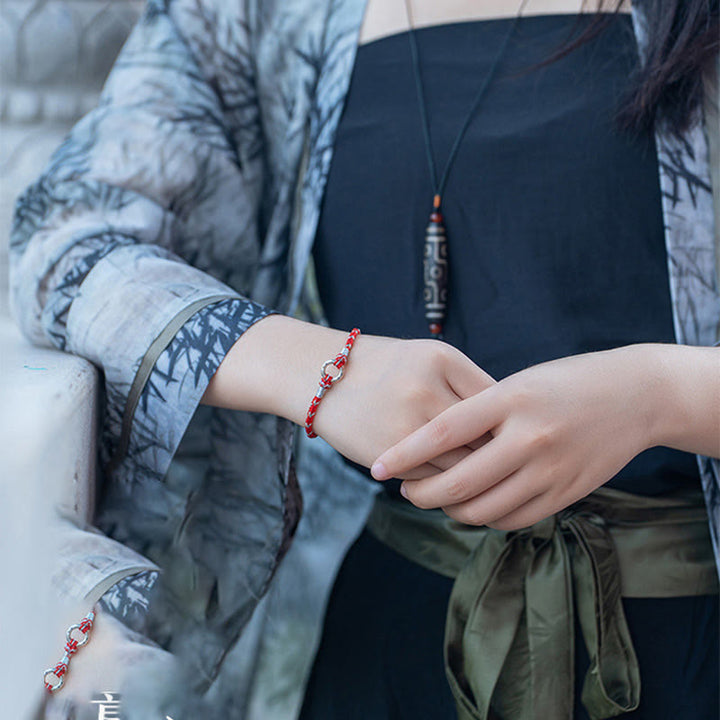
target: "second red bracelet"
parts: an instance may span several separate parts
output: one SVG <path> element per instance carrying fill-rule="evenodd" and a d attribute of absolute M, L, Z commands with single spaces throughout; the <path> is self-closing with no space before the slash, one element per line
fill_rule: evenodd
<path fill-rule="evenodd" d="M 327 360 L 322 366 L 321 371 L 321 375 L 316 393 L 311 401 L 305 421 L 305 430 L 308 437 L 313 438 L 317 436 L 313 429 L 313 422 L 319 405 L 326 391 L 336 382 L 342 378 L 349 354 L 357 337 L 360 333 L 359 328 L 353 328 L 349 335 L 341 352 L 333 359 Z M 329 367 L 334 367 L 337 372 L 333 374 L 328 372 Z"/>

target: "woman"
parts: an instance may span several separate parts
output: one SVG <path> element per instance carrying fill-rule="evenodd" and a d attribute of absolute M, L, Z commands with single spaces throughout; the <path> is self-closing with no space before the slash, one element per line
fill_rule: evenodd
<path fill-rule="evenodd" d="M 348 178 L 365 149 L 339 127 L 358 39 L 380 39 L 404 32 L 412 9 L 420 26 L 487 19 L 462 6 L 457 13 L 433 17 L 431 3 L 385 10 L 350 0 L 324 8 L 270 4 L 242 8 L 180 2 L 150 5 L 112 72 L 99 106 L 76 127 L 39 182 L 20 199 L 12 245 L 14 313 L 30 338 L 87 356 L 104 370 L 107 403 L 101 448 L 107 483 L 97 522 L 109 536 L 139 550 L 166 571 L 150 601 L 147 635 L 179 656 L 191 672 L 190 693 L 162 709 L 173 717 L 205 711 L 221 717 L 249 696 L 237 688 L 237 656 L 249 634 L 242 631 L 290 543 L 301 511 L 288 422 L 303 424 L 319 366 L 341 349 L 347 333 L 290 318 L 301 300 L 312 309 L 312 281 L 304 282 L 308 255 L 316 238 L 320 294 L 332 292 L 332 281 L 368 271 L 357 264 L 340 273 L 344 253 L 333 258 L 327 237 L 352 252 L 342 220 L 358 210 L 328 203 L 348 197 L 328 174 L 337 130 Z M 345 457 L 367 468 L 381 456 L 375 478 L 400 477 L 410 501 L 421 508 L 442 508 L 459 522 L 506 531 L 535 525 L 593 492 L 647 450 L 665 448 L 624 478 L 635 495 L 654 467 L 645 495 L 673 496 L 702 481 L 710 497 L 717 478 L 716 350 L 704 346 L 716 342 L 717 286 L 713 281 L 712 201 L 697 118 L 701 72 L 718 47 L 692 43 L 695 62 L 678 87 L 660 73 L 665 41 L 717 30 L 717 8 L 696 7 L 663 29 L 666 8 L 638 11 L 639 35 L 650 58 L 644 90 L 659 76 L 677 93 L 639 96 L 670 119 L 657 137 L 673 295 L 657 293 L 649 308 L 658 325 L 642 326 L 649 313 L 629 313 L 637 323 L 600 337 L 592 310 L 585 316 L 571 303 L 556 317 L 552 342 L 525 328 L 507 345 L 507 329 L 524 319 L 506 302 L 479 326 L 460 319 L 471 284 L 452 257 L 466 247 L 452 226 L 476 232 L 477 217 L 463 217 L 464 202 L 454 198 L 473 164 L 472 142 L 487 143 L 487 123 L 502 117 L 486 101 L 515 81 L 529 93 L 537 77 L 531 66 L 573 27 L 553 15 L 544 41 L 524 58 L 503 53 L 523 48 L 509 30 L 532 31 L 529 16 L 559 9 L 530 1 L 518 25 L 503 19 L 476 28 L 501 31 L 483 69 L 488 91 L 473 115 L 455 107 L 439 133 L 431 77 L 423 74 L 426 33 L 403 60 L 405 84 L 382 90 L 413 89 L 418 136 L 410 205 L 391 190 L 397 168 L 386 146 L 387 167 L 371 167 L 378 193 L 360 177 L 364 216 L 423 229 L 433 194 L 425 154 L 442 167 L 465 116 L 469 123 L 450 172 L 442 207 L 450 236 L 450 283 L 445 338 L 475 351 L 480 327 L 494 330 L 495 368 L 436 340 L 397 340 L 385 334 L 427 337 L 418 291 L 406 303 L 423 327 L 392 325 L 392 334 L 371 330 L 397 321 L 393 303 L 357 298 L 369 286 L 367 277 L 325 306 L 325 313 L 370 312 L 351 352 L 347 375 L 321 400 L 314 430 Z M 655 219 L 641 239 L 648 243 L 663 235 L 660 197 L 647 173 L 648 117 L 636 113 L 641 139 L 626 140 L 623 170 L 643 187 L 641 203 L 623 205 L 620 225 L 641 228 L 645 210 Z M 606 114 L 588 115 L 594 95 L 588 92 L 579 111 L 591 132 L 573 137 L 576 149 L 591 148 L 570 162 L 603 189 L 611 163 L 598 162 L 612 136 Z M 675 602 L 674 619 L 689 611 L 717 635 L 716 604 L 706 580 L 711 555 L 707 536 L 698 545 L 694 593 Z M 689 644 L 710 657 L 690 680 L 668 667 L 674 690 L 683 682 L 693 705 L 678 709 L 689 717 L 712 711 L 712 642 L 697 644 L 703 627 L 694 627 Z M 466 659 L 478 659 L 449 635 L 449 670 L 460 712 L 483 713 L 480 681 L 499 668 L 466 678 Z M 327 680 L 338 657 L 326 632 L 302 713 L 319 718 L 338 701 Z M 528 699 L 513 700 L 514 689 L 526 684 L 528 668 L 514 660 L 511 672 L 500 673 L 486 700 L 501 717 L 521 717 Z M 597 53 L 609 61 L 605 101 L 614 96 L 630 47 L 615 55 L 609 38 L 623 39 L 619 23 L 584 44 L 586 63 Z M 424 575 L 417 586 L 434 592 L 427 636 L 442 624 L 450 584 Z M 345 469 L 327 460 L 305 472 L 305 495 L 326 491 Z M 568 666 L 544 680 L 564 687 L 538 696 L 551 713 L 567 713 Z M 131 576 L 106 594 L 100 606 L 128 617 L 122 594 L 139 579 Z M 569 267 L 592 279 L 589 257 L 556 239 Z M 638 668 L 630 661 L 626 696 L 618 706 L 630 716 L 639 699 Z M 616 257 L 606 268 L 618 276 L 625 293 L 612 308 L 616 322 L 638 275 L 624 275 Z M 533 137 L 543 122 L 514 106 L 507 116 L 526 119 L 509 137 Z M 596 229 L 610 220 L 622 193 L 595 205 L 599 217 L 578 227 Z M 362 536 L 339 577 L 367 562 L 368 536 Z M 338 584 L 328 613 L 328 633 L 346 605 Z M 390 673 L 379 712 L 391 712 L 393 685 L 409 675 Z M 405 647 L 402 659 L 438 657 L 439 647 Z M 656 243 L 646 287 L 662 288 Z M 484 86 L 480 72 L 460 104 L 467 109 Z M 373 514 L 376 539 L 398 521 Z M 516 296 L 540 308 L 540 297 L 519 283 Z M 417 273 L 397 279 L 399 289 L 420 289 Z M 353 533 L 347 530 L 334 535 L 335 557 Z M 568 284 L 561 294 L 579 303 L 578 284 Z M 401 128 L 412 128 L 408 103 L 402 103 Z M 366 718 L 376 711 L 341 693 Z M 559 66 L 572 77 L 578 66 L 550 63 L 543 78 Z M 354 512 L 354 527 L 363 523 L 367 500 Z M 649 700 L 670 707 L 659 686 Z M 621 620 L 618 647 L 631 651 Z M 77 574 L 82 577 L 90 557 L 76 557 Z M 304 668 L 288 690 L 297 699 Z M 542 85 L 532 112 L 553 110 L 542 104 Z M 567 648 L 540 657 L 567 660 Z M 397 496 L 375 507 L 399 508 Z M 435 716 L 446 717 L 447 705 L 440 699 Z M 501 225 L 488 235 L 508 241 Z M 594 334 L 574 322 L 587 316 Z M 393 137 L 401 151 L 411 136 Z M 491 157 L 494 178 L 504 163 Z M 591 713 L 606 707 L 586 698 Z M 528 245 L 508 249 L 526 258 Z M 544 200 L 538 195 L 533 213 L 542 213 Z M 580 714 L 579 688 L 570 700 Z M 393 193 L 393 207 L 377 205 Z M 553 329 L 551 321 L 527 324 Z M 635 182 L 623 192 L 634 199 Z"/>

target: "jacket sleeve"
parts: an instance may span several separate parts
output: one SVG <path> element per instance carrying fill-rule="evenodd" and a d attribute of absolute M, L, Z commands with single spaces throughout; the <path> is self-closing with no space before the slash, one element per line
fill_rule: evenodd
<path fill-rule="evenodd" d="M 250 325 L 271 311 L 246 297 L 259 254 L 258 219 L 264 172 L 261 133 L 251 67 L 243 50 L 245 23 L 235 24 L 237 60 L 232 69 L 232 88 L 224 87 L 213 76 L 212 33 L 203 39 L 196 29 L 202 26 L 193 2 L 151 0 L 115 63 L 96 108 L 78 122 L 50 160 L 43 174 L 17 201 L 10 245 L 10 307 L 15 320 L 29 340 L 83 356 L 102 369 L 106 402 L 101 447 L 105 460 L 115 464 L 134 448 L 135 462 L 156 477 L 163 475 L 209 381 L 229 348 Z"/>

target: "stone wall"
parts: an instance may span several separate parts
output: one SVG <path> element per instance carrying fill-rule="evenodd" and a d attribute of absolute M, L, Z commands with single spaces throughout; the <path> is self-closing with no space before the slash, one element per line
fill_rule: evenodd
<path fill-rule="evenodd" d="M 94 106 L 107 73 L 142 7 L 140 0 L 0 0 L 0 316 L 8 314 L 7 244 L 14 202 L 18 194 L 37 177 L 50 155 L 76 121 Z"/>

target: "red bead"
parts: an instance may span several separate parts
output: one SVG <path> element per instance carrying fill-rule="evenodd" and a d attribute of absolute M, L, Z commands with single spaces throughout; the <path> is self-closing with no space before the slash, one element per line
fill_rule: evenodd
<path fill-rule="evenodd" d="M 430 333 L 434 335 L 438 335 L 442 333 L 442 325 L 435 323 L 431 323 L 429 326 Z"/>
<path fill-rule="evenodd" d="M 354 328 L 349 334 L 344 346 L 344 350 L 335 357 L 334 360 L 327 362 L 332 364 L 341 373 L 332 376 L 324 370 L 319 383 L 319 392 L 321 388 L 325 390 L 331 388 L 335 380 L 341 377 L 342 371 L 348 360 L 349 353 L 352 348 L 355 341 L 360 332 L 359 328 Z M 306 416 L 305 425 L 305 430 L 308 437 L 313 438 L 317 437 L 313 429 L 314 418 L 317 412 L 322 396 L 316 393 L 311 402 Z"/>

